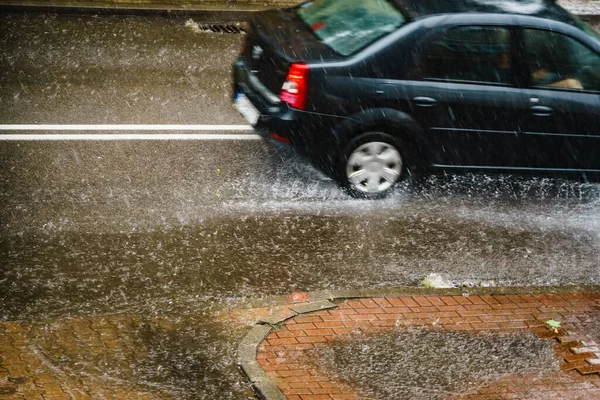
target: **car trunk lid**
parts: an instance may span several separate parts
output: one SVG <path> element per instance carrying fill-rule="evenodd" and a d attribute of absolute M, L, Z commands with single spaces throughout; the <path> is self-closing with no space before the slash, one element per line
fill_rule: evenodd
<path fill-rule="evenodd" d="M 309 63 L 313 61 L 342 59 L 343 57 L 334 52 L 317 38 L 312 31 L 296 14 L 294 9 L 260 11 L 251 23 L 247 33 L 245 46 L 242 53 L 250 69 L 263 85 L 275 94 L 279 93 L 289 71 L 290 65 L 295 62 Z"/>

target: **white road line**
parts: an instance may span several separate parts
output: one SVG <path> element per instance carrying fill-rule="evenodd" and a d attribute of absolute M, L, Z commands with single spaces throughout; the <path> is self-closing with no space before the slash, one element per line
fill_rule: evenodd
<path fill-rule="evenodd" d="M 170 125 L 158 124 L 154 125 L 146 124 L 103 124 L 92 125 L 88 124 L 72 125 L 46 124 L 30 124 L 4 125 L 0 124 L 0 141 L 111 141 L 134 140 L 258 140 L 262 138 L 257 134 L 187 133 L 155 133 L 147 134 L 141 133 L 71 134 L 5 134 L 1 132 L 14 131 L 43 131 L 47 132 L 66 131 L 74 131 L 78 132 L 91 131 L 174 131 L 181 132 L 210 131 L 214 132 L 231 131 L 238 131 L 242 132 L 253 131 L 252 127 L 248 125 Z"/>
<path fill-rule="evenodd" d="M 252 131 L 254 127 L 247 125 L 180 125 L 152 124 L 4 124 L 0 124 L 0 131 Z"/>
<path fill-rule="evenodd" d="M 147 141 L 152 140 L 260 140 L 261 136 L 254 134 L 0 134 L 0 141 L 114 141 L 137 140 L 143 140 Z"/>

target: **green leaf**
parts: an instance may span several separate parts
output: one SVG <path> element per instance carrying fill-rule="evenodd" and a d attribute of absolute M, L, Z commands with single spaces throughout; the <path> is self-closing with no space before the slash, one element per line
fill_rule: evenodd
<path fill-rule="evenodd" d="M 561 324 L 559 321 L 556 321 L 552 319 L 550 319 L 544 322 L 550 326 L 550 327 L 555 328 L 560 328 Z"/>

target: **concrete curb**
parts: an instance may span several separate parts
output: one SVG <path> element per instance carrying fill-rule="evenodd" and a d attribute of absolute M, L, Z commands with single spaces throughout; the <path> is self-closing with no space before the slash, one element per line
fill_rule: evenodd
<path fill-rule="evenodd" d="M 298 304 L 287 304 L 283 307 L 279 306 L 271 316 L 260 319 L 238 345 L 237 353 L 239 366 L 244 375 L 249 379 L 254 390 L 262 400 L 285 400 L 286 398 L 273 381 L 267 377 L 265 372 L 256 360 L 257 348 L 273 329 L 283 322 L 302 314 L 328 309 L 338 308 L 334 301 L 349 299 L 364 298 L 419 296 L 453 296 L 466 294 L 478 296 L 487 295 L 549 294 L 554 294 L 572 292 L 600 292 L 600 285 L 573 285 L 558 287 L 510 287 L 460 288 L 442 289 L 411 287 L 388 289 L 373 289 L 330 291 L 321 291 L 302 293 L 284 297 L 277 297 L 280 301 L 287 302 L 297 300 L 302 302 Z"/>
<path fill-rule="evenodd" d="M 265 297 L 261 299 L 249 300 L 247 304 L 248 308 L 284 306 L 289 307 L 294 303 L 313 302 L 327 300 L 331 301 L 335 300 L 370 297 L 391 297 L 414 296 L 430 296 L 461 295 L 465 293 L 473 295 L 547 294 L 573 292 L 600 292 L 600 284 L 596 285 L 577 285 L 555 286 L 514 286 L 447 288 L 442 289 L 421 287 L 416 286 L 380 289 L 360 289 L 338 290 L 328 290 L 297 293 L 290 295 Z"/>
<path fill-rule="evenodd" d="M 291 305 L 286 308 L 279 309 L 275 314 L 267 318 L 261 319 L 242 340 L 238 346 L 238 364 L 244 374 L 250 381 L 255 392 L 264 400 L 285 400 L 286 398 L 273 381 L 269 379 L 263 369 L 256 360 L 257 349 L 260 344 L 271 331 L 275 327 L 286 320 L 301 314 L 327 309 L 336 308 L 337 305 L 327 300 L 319 300 L 317 301 L 295 305 Z"/>
<path fill-rule="evenodd" d="M 587 22 L 596 23 L 596 22 L 600 22 L 600 14 L 573 14 L 575 15 L 579 18 Z"/>
<path fill-rule="evenodd" d="M 130 15 L 141 16 L 188 17 L 194 17 L 200 22 L 233 22 L 246 21 L 251 18 L 253 13 L 268 9 L 267 7 L 235 8 L 214 9 L 172 4 L 158 5 L 146 4 L 142 5 L 132 4 L 124 4 L 114 5 L 106 4 L 103 6 L 85 5 L 35 4 L 0 4 L 0 13 L 21 13 L 25 12 L 36 13 L 70 14 L 89 15 Z M 600 14 L 573 14 L 586 21 L 591 22 L 600 22 Z"/>
<path fill-rule="evenodd" d="M 193 17 L 199 22 L 233 22 L 246 21 L 251 18 L 253 13 L 260 11 L 260 9 L 207 9 L 178 7 L 174 5 L 170 7 L 158 6 L 154 7 L 150 5 L 138 6 L 115 6 L 111 7 L 64 5 L 22 5 L 0 4 L 0 13 L 39 13 L 85 15 L 113 15 L 136 16 L 155 16 L 188 18 Z"/>

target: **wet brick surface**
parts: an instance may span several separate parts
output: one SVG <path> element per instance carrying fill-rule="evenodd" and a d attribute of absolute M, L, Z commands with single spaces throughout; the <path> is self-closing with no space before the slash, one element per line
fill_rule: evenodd
<path fill-rule="evenodd" d="M 600 319 L 600 293 L 573 293 L 569 294 L 549 295 L 407 297 L 347 300 L 339 302 L 337 309 L 309 313 L 287 321 L 278 329 L 271 332 L 259 347 L 256 359 L 289 400 L 341 400 L 361 398 L 360 388 L 354 388 L 347 382 L 329 379 L 326 372 L 310 360 L 309 353 L 325 343 L 358 332 L 366 334 L 384 334 L 408 328 L 426 330 L 513 333 L 528 331 L 535 333 L 541 340 L 548 340 L 554 345 L 556 357 L 560 360 L 560 371 L 529 376 L 522 374 L 484 382 L 459 395 L 452 395 L 452 399 L 535 399 L 539 398 L 584 399 L 600 399 L 600 366 L 598 362 L 600 337 L 596 322 Z M 551 319 L 561 322 L 561 327 L 554 330 L 544 322 Z"/>
<path fill-rule="evenodd" d="M 167 398 L 164 394 L 150 388 L 137 385 L 126 379 L 108 379 L 103 372 L 119 368 L 126 370 L 134 358 L 144 356 L 146 349 L 131 340 L 135 335 L 131 335 L 142 320 L 138 317 L 131 315 L 120 315 L 108 317 L 97 317 L 70 319 L 65 321 L 44 323 L 30 323 L 8 322 L 0 323 L 0 399 L 57 400 L 119 398 L 144 399 Z"/>
<path fill-rule="evenodd" d="M 532 376 L 505 376 L 497 380 L 484 382 L 453 398 L 460 399 L 534 399 L 538 398 L 587 399 L 600 398 L 600 329 L 600 293 L 572 294 L 559 295 L 402 297 L 338 301 L 338 308 L 305 314 L 289 320 L 268 335 L 258 348 L 257 359 L 267 374 L 290 400 L 332 399 L 339 400 L 360 398 L 360 389 L 340 380 L 334 380 L 307 358 L 307 354 L 324 343 L 358 332 L 369 334 L 384 334 L 408 328 L 439 331 L 484 332 L 531 332 L 553 344 L 556 356 L 560 361 L 560 370 Z M 147 329 L 173 332 L 182 329 L 167 319 L 157 318 L 150 320 L 131 314 L 121 314 L 30 322 L 0 322 L 0 399 L 22 400 L 130 398 L 141 399 L 173 399 L 172 394 L 135 376 L 135 370 L 152 350 L 139 338 Z M 543 322 L 551 318 L 563 323 L 556 333 Z"/>
<path fill-rule="evenodd" d="M 247 310 L 243 313 L 228 309 L 217 311 L 206 317 L 206 309 L 195 313 L 140 314 L 126 313 L 54 318 L 35 321 L 12 321 L 0 322 L 0 400 L 114 399 L 193 400 L 220 398 L 235 399 L 252 399 L 252 391 L 234 366 L 237 341 L 247 330 L 248 326 L 267 314 L 271 308 Z"/>

